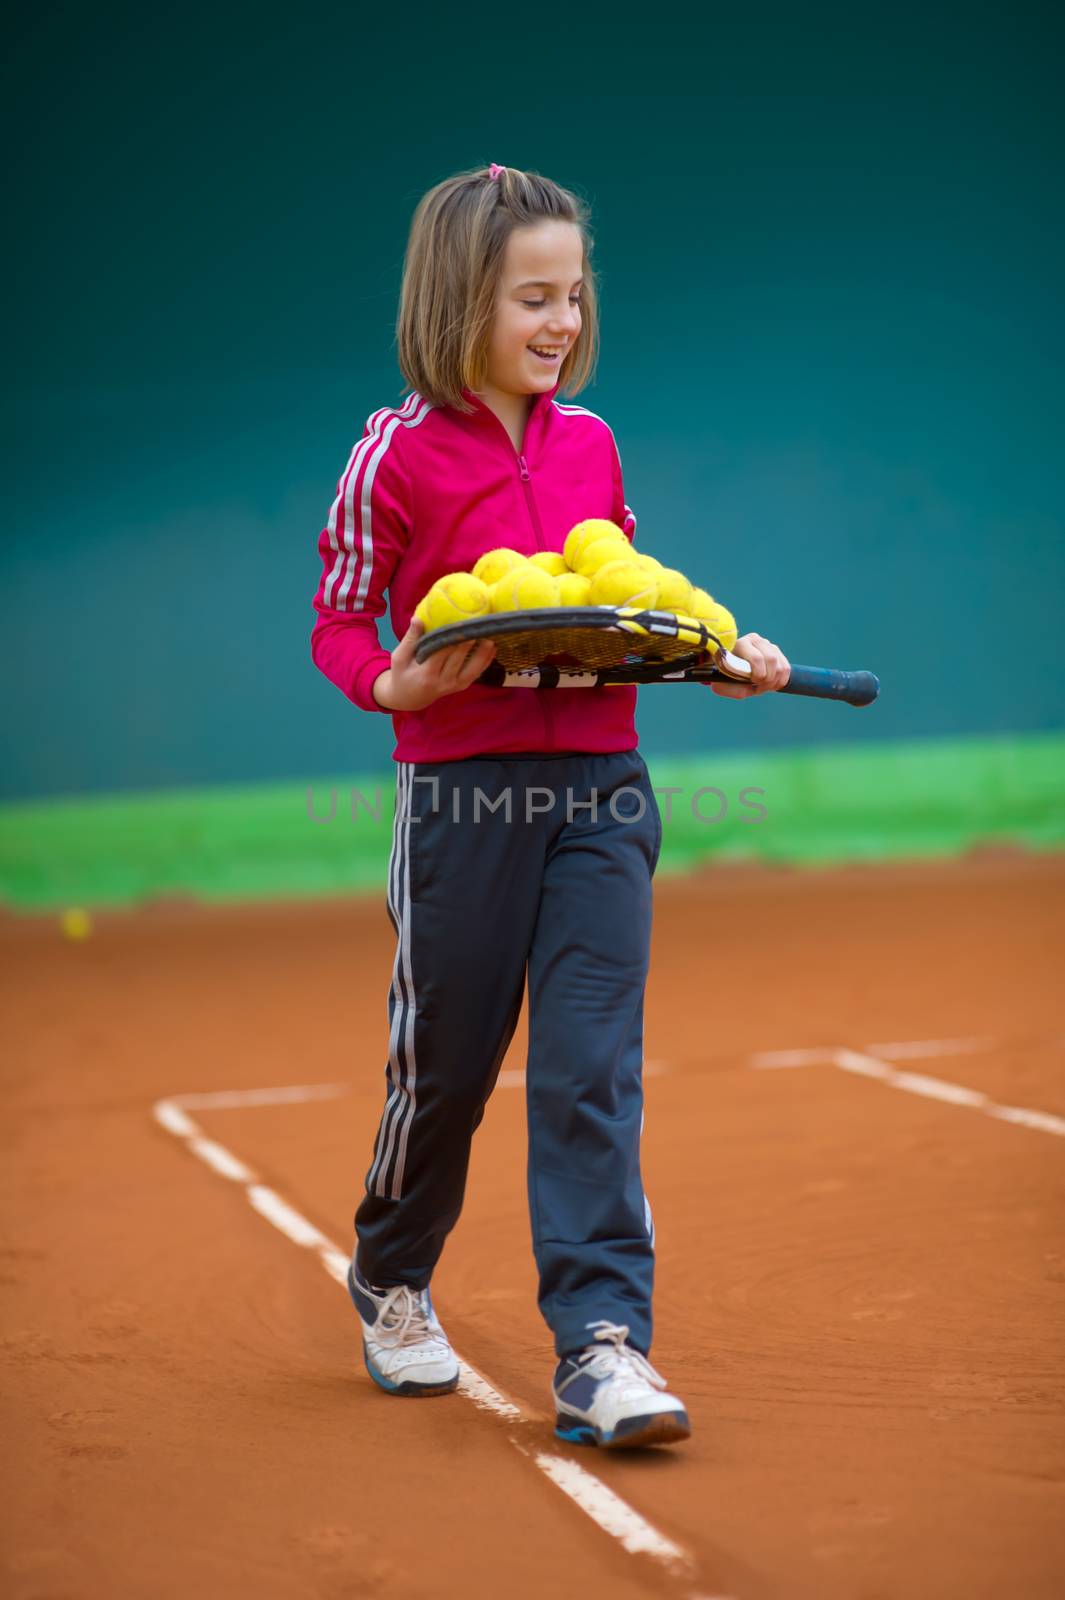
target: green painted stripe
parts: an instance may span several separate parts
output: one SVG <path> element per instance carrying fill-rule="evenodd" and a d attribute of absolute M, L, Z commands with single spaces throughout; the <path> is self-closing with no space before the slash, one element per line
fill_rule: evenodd
<path fill-rule="evenodd" d="M 1009 841 L 1041 850 L 1065 845 L 1065 736 L 1057 733 L 754 752 L 655 761 L 650 765 L 665 819 L 661 872 L 683 872 L 709 858 L 803 864 L 950 856 L 982 842 Z M 299 784 L 217 788 L 0 806 L 0 900 L 13 909 L 32 911 L 68 906 L 122 906 L 161 896 L 191 896 L 210 901 L 314 896 L 383 888 L 391 839 L 393 779 L 391 773 L 365 778 L 325 778 Z"/>

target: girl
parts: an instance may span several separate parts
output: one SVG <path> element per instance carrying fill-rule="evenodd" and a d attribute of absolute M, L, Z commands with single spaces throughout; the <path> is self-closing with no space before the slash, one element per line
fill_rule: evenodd
<path fill-rule="evenodd" d="M 504 544 L 526 553 L 561 550 L 569 528 L 587 517 L 611 518 L 632 540 L 637 520 L 625 502 L 619 454 L 610 426 L 586 408 L 555 399 L 561 386 L 578 393 L 593 374 L 600 330 L 587 208 L 547 177 L 493 165 L 441 181 L 417 205 L 408 240 L 397 329 L 399 364 L 411 392 L 401 405 L 372 413 L 343 475 L 318 547 L 323 561 L 312 640 L 313 661 L 359 708 L 393 714 L 398 781 L 387 907 L 398 938 L 388 1009 L 390 1024 L 386 1101 L 356 1223 L 357 1245 L 348 1278 L 371 1378 L 394 1395 L 440 1395 L 457 1387 L 458 1365 L 430 1301 L 430 1277 L 462 1205 L 469 1153 L 529 984 L 528 1189 L 541 1312 L 553 1333 L 559 1362 L 552 1381 L 560 1437 L 610 1446 L 671 1442 L 689 1436 L 686 1410 L 649 1363 L 654 1235 L 640 1176 L 642 1014 L 651 924 L 651 881 L 661 841 L 661 820 L 634 730 L 635 689 L 506 692 L 478 685 L 493 645 L 457 646 L 417 665 L 415 606 L 437 578 Z M 714 686 L 737 698 L 782 686 L 790 668 L 777 646 L 751 633 L 736 644 L 758 684 Z M 398 647 L 389 653 L 377 640 L 387 590 Z"/>

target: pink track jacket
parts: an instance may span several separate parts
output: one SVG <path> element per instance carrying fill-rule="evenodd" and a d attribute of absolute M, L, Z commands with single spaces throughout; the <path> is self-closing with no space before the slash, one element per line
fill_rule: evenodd
<path fill-rule="evenodd" d="M 503 545 L 527 554 L 561 550 L 570 527 L 588 517 L 609 517 L 632 539 L 637 520 L 625 503 L 620 459 L 613 432 L 601 418 L 579 405 L 556 401 L 557 386 L 536 396 L 518 453 L 500 419 L 470 390 L 462 392 L 475 411 L 467 416 L 413 392 L 401 405 L 371 414 L 346 466 L 319 542 L 323 572 L 313 604 L 317 615 L 311 635 L 311 656 L 320 670 L 358 707 L 380 711 L 371 686 L 391 661 L 376 632 L 389 595 L 391 621 L 397 640 L 406 632 L 416 605 L 439 576 L 470 569 L 481 554 Z M 495 753 L 548 752 L 618 753 L 636 748 L 635 687 L 588 690 L 492 689 L 476 684 L 416 712 L 393 712 L 396 761 L 437 762 Z"/>

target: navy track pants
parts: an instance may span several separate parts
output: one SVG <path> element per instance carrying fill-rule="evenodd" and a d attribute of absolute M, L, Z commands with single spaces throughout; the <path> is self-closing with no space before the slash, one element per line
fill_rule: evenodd
<path fill-rule="evenodd" d="M 518 1019 L 527 974 L 529 993 L 529 1044 L 527 1065 L 528 1189 L 540 1308 L 561 1355 L 590 1343 L 587 1323 L 602 1318 L 629 1325 L 631 1343 L 647 1352 L 652 1337 L 653 1239 L 641 1178 L 643 1007 L 651 927 L 651 881 L 661 842 L 661 820 L 646 768 L 638 753 L 473 758 L 449 763 L 400 765 L 387 899 L 398 943 L 388 1006 L 390 1028 L 386 1102 L 356 1222 L 358 1269 L 372 1285 L 425 1287 L 462 1208 L 471 1144 Z"/>

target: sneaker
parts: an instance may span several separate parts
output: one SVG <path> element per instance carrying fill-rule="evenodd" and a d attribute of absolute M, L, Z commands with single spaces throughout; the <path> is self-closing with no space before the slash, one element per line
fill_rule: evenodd
<path fill-rule="evenodd" d="M 665 1392 L 665 1381 L 641 1353 L 626 1343 L 629 1327 L 604 1321 L 587 1324 L 596 1331 L 594 1344 L 560 1362 L 552 1384 L 557 1409 L 556 1436 L 570 1442 L 617 1448 L 678 1442 L 690 1436 L 690 1424 L 681 1400 Z"/>
<path fill-rule="evenodd" d="M 402 1396 L 431 1396 L 450 1393 L 458 1386 L 459 1365 L 433 1309 L 428 1289 L 418 1291 L 404 1285 L 378 1291 L 365 1282 L 352 1265 L 348 1273 L 348 1289 L 361 1322 L 365 1365 L 372 1379 L 385 1391 Z"/>

